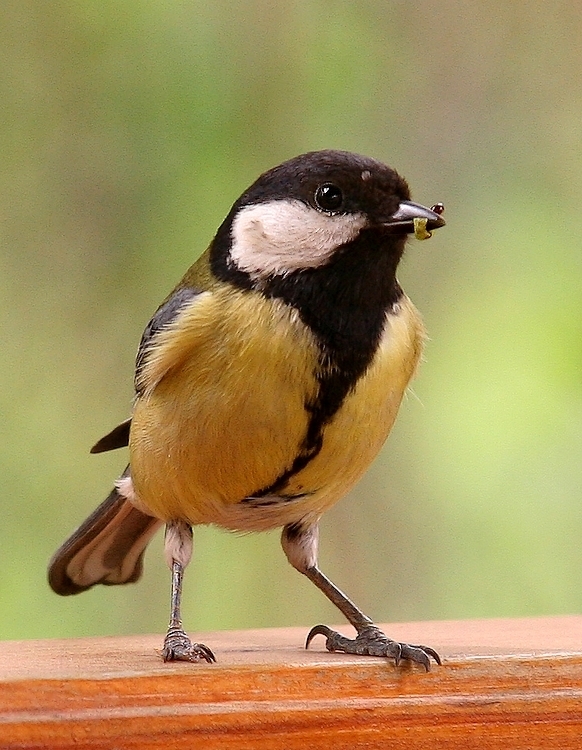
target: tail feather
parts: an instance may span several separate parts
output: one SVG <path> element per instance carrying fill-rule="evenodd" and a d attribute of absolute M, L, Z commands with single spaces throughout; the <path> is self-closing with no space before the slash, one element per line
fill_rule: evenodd
<path fill-rule="evenodd" d="M 141 576 L 143 564 L 142 559 L 147 544 L 163 522 L 146 514 L 135 507 L 114 488 L 104 501 L 63 544 L 53 556 L 49 564 L 48 573 L 49 584 L 56 593 L 64 596 L 79 593 L 97 584 L 114 585 L 134 582 Z M 123 476 L 128 475 L 127 469 Z"/>

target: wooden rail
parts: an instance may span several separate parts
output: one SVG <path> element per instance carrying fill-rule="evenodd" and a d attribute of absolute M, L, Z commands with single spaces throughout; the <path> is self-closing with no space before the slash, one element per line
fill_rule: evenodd
<path fill-rule="evenodd" d="M 301 647 L 307 630 L 299 628 L 198 634 L 199 639 L 211 646 L 219 661 L 214 665 L 163 664 L 156 653 L 162 637 L 148 636 L 9 642 L 0 643 L 0 748 L 94 748 L 179 750 L 186 748 L 245 750 L 299 750 L 377 748 L 416 750 L 431 748 L 559 750 L 582 749 L 582 616 L 529 619 L 396 624 L 384 626 L 390 637 L 430 645 L 440 651 L 445 663 L 426 674 L 420 668 L 403 665 L 397 669 L 389 661 L 325 653 L 322 639 L 317 638 L 308 652 Z"/>

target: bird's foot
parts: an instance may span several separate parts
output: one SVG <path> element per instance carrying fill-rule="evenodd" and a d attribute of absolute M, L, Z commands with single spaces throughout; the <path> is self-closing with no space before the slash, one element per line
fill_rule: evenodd
<path fill-rule="evenodd" d="M 164 645 L 161 655 L 164 662 L 180 660 L 182 661 L 197 662 L 204 661 L 211 663 L 216 661 L 214 654 L 208 647 L 203 644 L 192 642 L 183 629 L 173 627 L 168 630 L 164 641 Z"/>
<path fill-rule="evenodd" d="M 430 671 L 430 657 L 440 666 L 441 660 L 437 652 L 429 647 L 402 643 L 389 639 L 380 629 L 373 625 L 365 627 L 360 631 L 355 639 L 348 638 L 324 625 L 317 625 L 309 632 L 306 642 L 307 649 L 311 641 L 316 635 L 323 635 L 326 639 L 326 648 L 330 651 L 336 651 L 359 655 L 367 655 L 393 658 L 396 666 L 404 659 L 423 665 L 426 671 Z"/>

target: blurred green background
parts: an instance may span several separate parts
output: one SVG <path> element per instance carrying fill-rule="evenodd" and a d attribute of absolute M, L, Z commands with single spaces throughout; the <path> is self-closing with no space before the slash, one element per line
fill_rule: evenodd
<path fill-rule="evenodd" d="M 358 151 L 388 162 L 409 179 L 416 201 L 446 204 L 447 226 L 426 243 L 411 242 L 399 277 L 424 316 L 431 336 L 423 366 L 387 446 L 361 484 L 323 519 L 320 557 L 323 569 L 377 620 L 556 614 L 582 611 L 582 283 L 580 212 L 582 188 L 582 16 L 574 3 L 471 1 L 313 0 L 231 2 L 190 0 L 5 0 L 0 9 L 0 209 L 1 421 L 0 638 L 163 632 L 167 620 L 169 581 L 158 536 L 147 553 L 145 578 L 134 586 L 95 589 L 79 597 L 58 598 L 46 586 L 46 561 L 65 536 L 102 500 L 127 458 L 121 453 L 89 456 L 92 443 L 130 413 L 134 353 L 143 327 L 158 304 L 207 244 L 233 201 L 260 172 L 300 152 L 327 147 Z M 245 537 L 205 528 L 196 531 L 196 552 L 186 580 L 184 615 L 188 629 L 299 625 L 342 619 L 312 586 L 289 567 L 279 547 L 278 532 Z"/>

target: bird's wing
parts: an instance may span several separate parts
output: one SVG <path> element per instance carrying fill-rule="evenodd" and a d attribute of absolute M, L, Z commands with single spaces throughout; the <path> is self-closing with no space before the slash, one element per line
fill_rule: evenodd
<path fill-rule="evenodd" d="M 158 309 L 143 332 L 136 357 L 135 383 L 137 392 L 139 393 L 139 379 L 150 347 L 158 332 L 174 320 L 182 308 L 201 292 L 189 287 L 183 287 L 174 291 Z M 105 452 L 128 446 L 131 423 L 131 418 L 128 418 L 96 442 L 89 451 L 93 454 Z"/>
<path fill-rule="evenodd" d="M 140 379 L 142 371 L 152 344 L 157 334 L 165 327 L 172 323 L 182 309 L 201 293 L 200 291 L 190 287 L 180 287 L 170 294 L 170 295 L 158 309 L 147 325 L 143 333 L 138 349 L 136 357 L 135 382 L 136 393 L 140 394 Z"/>

